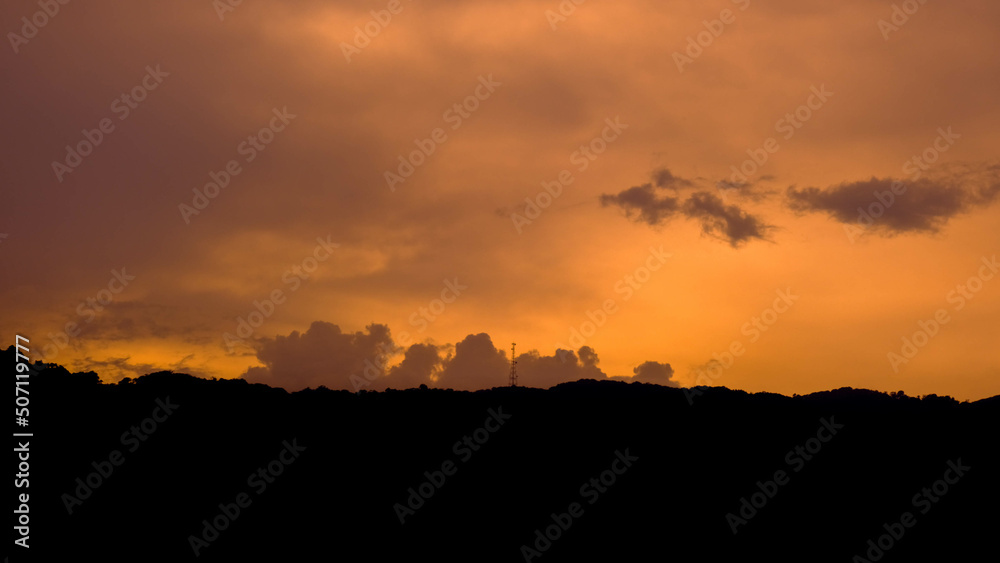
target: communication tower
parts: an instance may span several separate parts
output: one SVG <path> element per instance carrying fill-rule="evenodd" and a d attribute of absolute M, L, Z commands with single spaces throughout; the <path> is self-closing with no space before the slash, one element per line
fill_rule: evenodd
<path fill-rule="evenodd" d="M 510 375 L 510 387 L 517 387 L 517 380 L 516 363 L 515 349 L 516 343 L 512 343 L 512 348 Z"/>

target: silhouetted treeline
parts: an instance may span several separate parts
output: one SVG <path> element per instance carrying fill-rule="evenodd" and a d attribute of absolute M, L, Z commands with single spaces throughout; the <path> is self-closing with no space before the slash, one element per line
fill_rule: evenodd
<path fill-rule="evenodd" d="M 357 393 L 319 389 L 294 393 L 237 380 L 204 380 L 181 374 L 157 373 L 111 385 L 101 384 L 96 373 L 74 374 L 50 365 L 31 377 L 31 554 L 36 560 L 177 561 L 739 561 L 875 561 L 985 561 L 974 553 L 995 554 L 1000 495 L 997 431 L 1000 427 L 1000 397 L 962 404 L 948 397 L 917 398 L 849 388 L 795 397 L 711 388 L 689 403 L 685 390 L 644 384 L 585 380 L 548 389 L 504 388 L 475 392 L 426 389 Z M 21 548 L 11 548 L 11 562 L 27 560 Z M 912 513 L 909 527 L 898 524 L 904 512 Z M 869 554 L 884 535 L 892 541 Z"/>

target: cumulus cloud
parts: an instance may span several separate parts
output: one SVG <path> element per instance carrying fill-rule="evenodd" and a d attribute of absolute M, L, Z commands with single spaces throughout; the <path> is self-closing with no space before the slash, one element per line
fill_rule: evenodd
<path fill-rule="evenodd" d="M 582 346 L 576 354 L 572 351 L 559 349 L 553 356 L 542 356 L 536 349 L 517 357 L 517 368 L 519 376 L 519 385 L 540 388 L 548 388 L 563 382 L 574 381 L 582 379 L 603 379 L 607 375 L 597 366 L 599 359 L 595 351 L 590 346 Z"/>
<path fill-rule="evenodd" d="M 403 362 L 390 370 L 381 387 L 401 388 L 418 386 L 423 383 L 433 387 L 472 390 L 504 386 L 508 384 L 510 364 L 504 350 L 497 349 L 487 333 L 469 335 L 455 346 L 438 346 L 431 344 L 415 344 L 408 349 Z M 524 387 L 547 388 L 563 382 L 607 377 L 597 365 L 600 359 L 592 348 L 584 345 L 577 353 L 570 350 L 556 350 L 555 355 L 542 355 L 536 349 L 520 354 L 516 358 L 519 385 Z M 446 349 L 447 355 L 441 356 Z"/>
<path fill-rule="evenodd" d="M 385 388 L 403 389 L 419 387 L 421 384 L 430 385 L 441 371 L 444 361 L 440 352 L 448 346 L 438 346 L 432 343 L 418 343 L 410 346 L 405 352 L 403 361 L 398 365 L 392 367 L 381 383 L 380 387 Z"/>
<path fill-rule="evenodd" d="M 653 361 L 646 361 L 633 369 L 633 376 L 615 376 L 611 378 L 619 381 L 648 383 L 672 387 L 679 387 L 679 382 L 672 379 L 675 372 L 670 364 Z"/>
<path fill-rule="evenodd" d="M 263 383 L 292 391 L 321 386 L 340 389 L 354 389 L 350 376 L 365 377 L 370 373 L 372 379 L 384 376 L 386 363 L 396 351 L 388 326 L 380 324 L 371 324 L 366 327 L 366 332 L 344 333 L 337 325 L 316 320 L 304 334 L 294 330 L 290 335 L 261 339 L 256 343 L 257 357 L 266 367 L 250 367 L 243 376 L 251 383 Z"/>
<path fill-rule="evenodd" d="M 582 346 L 578 351 L 578 355 L 582 365 L 589 367 L 594 366 L 600 361 L 595 351 L 590 346 Z M 558 350 L 557 351 L 557 355 L 559 355 Z"/>
<path fill-rule="evenodd" d="M 653 383 L 666 386 L 679 387 L 679 382 L 672 380 L 674 371 L 670 364 L 653 361 L 647 361 L 633 369 L 634 375 L 632 380 L 648 383 Z"/>
<path fill-rule="evenodd" d="M 263 383 L 292 391 L 323 386 L 354 391 L 416 388 L 423 384 L 430 387 L 473 390 L 505 386 L 509 383 L 510 362 L 504 350 L 498 349 L 487 333 L 471 334 L 456 344 L 416 343 L 407 348 L 400 363 L 388 368 L 392 357 L 402 351 L 394 345 L 388 327 L 380 324 L 369 324 L 365 332 L 345 333 L 336 325 L 317 321 L 304 333 L 294 331 L 289 335 L 257 341 L 257 357 L 266 367 L 249 367 L 243 377 L 252 383 Z M 604 379 L 607 375 L 598 367 L 599 357 L 591 347 L 583 346 L 577 351 L 557 349 L 553 355 L 542 355 L 536 349 L 517 355 L 519 384 L 526 387 L 547 388 L 564 382 L 582 379 Z"/>
<path fill-rule="evenodd" d="M 825 213 L 838 222 L 869 228 L 874 232 L 888 236 L 910 232 L 937 232 L 955 216 L 993 203 L 1000 194 L 1000 165 L 948 167 L 929 176 L 911 180 L 872 177 L 868 180 L 844 183 L 824 189 L 809 187 L 800 190 L 792 186 L 787 189 L 787 205 L 799 213 L 814 212 Z"/>
<path fill-rule="evenodd" d="M 602 194 L 599 199 L 603 207 L 615 206 L 621 209 L 630 220 L 656 226 L 664 224 L 678 214 L 700 222 L 704 233 L 727 242 L 736 248 L 753 239 L 767 240 L 768 232 L 774 227 L 733 204 L 727 204 L 713 193 L 698 188 L 695 183 L 675 176 L 667 169 L 659 169 L 652 173 L 652 182 L 632 187 L 615 194 Z M 755 200 L 765 196 L 747 186 L 738 186 L 739 193 L 751 194 Z M 680 192 L 684 190 L 694 190 L 683 203 Z M 670 190 L 672 195 L 661 194 L 661 190 Z"/>
<path fill-rule="evenodd" d="M 437 387 L 465 390 L 483 389 L 506 385 L 508 380 L 509 362 L 503 351 L 496 348 L 487 333 L 469 335 L 455 346 L 454 354 L 446 358 L 439 377 L 435 383 Z"/>

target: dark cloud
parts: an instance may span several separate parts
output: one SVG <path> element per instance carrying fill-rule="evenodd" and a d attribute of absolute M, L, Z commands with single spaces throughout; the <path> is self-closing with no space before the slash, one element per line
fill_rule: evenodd
<path fill-rule="evenodd" d="M 671 379 L 674 373 L 674 371 L 670 364 L 653 361 L 647 361 L 633 369 L 634 374 L 633 379 L 637 381 L 675 387 L 679 387 L 679 383 Z"/>
<path fill-rule="evenodd" d="M 423 384 L 431 387 L 470 390 L 485 389 L 509 385 L 510 362 L 504 351 L 495 347 L 487 333 L 471 334 L 455 345 L 439 345 L 429 342 L 414 344 L 407 348 L 400 364 L 388 368 L 391 358 L 403 350 L 395 347 L 386 325 L 373 324 L 366 327 L 367 332 L 344 333 L 334 324 L 317 321 L 304 333 L 293 331 L 290 335 L 262 339 L 256 342 L 257 357 L 266 367 L 250 367 L 243 376 L 247 381 L 281 387 L 291 391 L 320 386 L 354 391 L 416 388 Z M 519 384 L 526 387 L 547 388 L 560 383 L 582 379 L 603 379 L 607 375 L 597 366 L 599 359 L 592 347 L 584 346 L 578 352 L 557 349 L 554 355 L 545 356 L 534 350 L 517 356 Z"/>
<path fill-rule="evenodd" d="M 293 391 L 311 387 L 325 386 L 329 388 L 354 390 L 356 380 L 352 376 L 370 381 L 384 376 L 387 362 L 397 351 L 387 326 L 379 324 L 368 325 L 365 332 L 345 333 L 336 325 L 327 322 L 315 321 L 304 334 L 294 330 L 290 335 L 259 339 L 256 343 L 257 359 L 267 367 L 251 367 L 244 375 L 244 379 L 254 383 L 263 383 Z"/>
<path fill-rule="evenodd" d="M 554 356 L 542 356 L 537 351 L 533 350 L 526 354 L 519 355 L 517 359 L 518 363 L 519 385 L 540 388 L 548 388 L 564 382 L 586 379 L 604 379 L 607 375 L 597 366 L 599 359 L 595 351 L 588 346 L 582 346 L 577 353 L 569 350 L 557 350 Z"/>
<path fill-rule="evenodd" d="M 676 190 L 694 187 L 694 185 L 691 181 L 675 176 L 667 168 L 662 168 L 654 171 L 652 174 L 653 183 L 659 188 Z"/>
<path fill-rule="evenodd" d="M 659 196 L 657 190 L 671 190 L 676 193 L 683 189 L 695 187 L 691 181 L 675 176 L 671 171 L 665 168 L 660 168 L 651 173 L 652 182 L 632 187 L 615 194 L 602 194 L 599 199 L 602 207 L 615 206 L 621 208 L 629 219 L 655 226 L 665 223 L 681 209 L 679 197 Z"/>
<path fill-rule="evenodd" d="M 741 182 L 736 182 L 728 180 L 723 180 L 716 182 L 716 187 L 719 191 L 724 202 L 727 202 L 729 197 L 735 196 L 742 199 L 747 199 L 754 202 L 760 202 L 777 193 L 776 190 L 761 188 L 760 183 L 771 182 L 775 180 L 774 175 L 765 175 L 751 181 Z"/>
<path fill-rule="evenodd" d="M 759 218 L 744 211 L 734 204 L 727 205 L 717 196 L 708 192 L 696 192 L 684 203 L 683 212 L 687 217 L 699 220 L 705 233 L 726 241 L 733 247 L 737 247 L 752 239 L 766 240 L 768 232 L 774 227 L 765 223 Z"/>
<path fill-rule="evenodd" d="M 600 361 L 595 351 L 590 346 L 582 346 L 577 353 L 583 366 L 595 366 Z M 559 354 L 557 350 L 557 357 Z"/>
<path fill-rule="evenodd" d="M 677 214 L 700 222 L 705 233 L 725 241 L 735 248 L 752 239 L 766 240 L 768 232 L 774 227 L 765 223 L 758 217 L 744 211 L 739 206 L 728 204 L 710 192 L 698 189 L 693 182 L 674 176 L 667 168 L 652 172 L 653 182 L 629 188 L 616 194 L 602 194 L 599 199 L 603 207 L 616 206 L 623 210 L 627 218 L 653 226 L 663 225 Z M 670 189 L 676 194 L 682 189 L 695 189 L 682 204 L 681 198 L 658 194 L 657 190 Z M 733 186 L 736 190 L 762 199 L 765 195 L 752 190 L 750 185 Z"/>
<path fill-rule="evenodd" d="M 408 349 L 402 363 L 390 369 L 387 376 L 375 388 L 410 388 L 425 384 L 433 387 L 472 390 L 508 385 L 510 367 L 509 360 L 504 351 L 495 347 L 489 335 L 482 333 L 468 336 L 456 345 L 415 344 Z M 576 353 L 569 350 L 557 350 L 554 355 L 545 356 L 534 350 L 517 355 L 518 384 L 527 387 L 546 388 L 565 382 L 588 378 L 606 378 L 605 373 L 597 367 L 599 359 L 593 348 L 585 346 Z M 441 356 L 446 349 L 447 355 Z"/>
<path fill-rule="evenodd" d="M 507 385 L 509 373 L 509 361 L 502 350 L 498 350 L 493 344 L 489 335 L 485 333 L 475 334 L 471 334 L 455 345 L 454 354 L 445 359 L 445 364 L 436 383 L 437 387 L 467 390 L 490 388 Z"/>
<path fill-rule="evenodd" d="M 637 222 L 642 222 L 655 226 L 663 224 L 676 214 L 680 207 L 678 198 L 657 195 L 654 187 L 651 183 L 632 187 L 616 194 L 602 194 L 599 199 L 602 207 L 617 206 L 623 210 L 627 218 Z"/>
<path fill-rule="evenodd" d="M 938 232 L 952 217 L 993 203 L 1000 194 L 1000 165 L 973 167 L 950 167 L 934 175 L 913 180 L 873 177 L 869 180 L 846 183 L 822 189 L 811 187 L 799 190 L 792 186 L 787 189 L 787 202 L 790 208 L 798 212 L 822 212 L 841 223 L 857 225 L 885 235 L 891 235 L 909 232 Z"/>
<path fill-rule="evenodd" d="M 406 351 L 403 360 L 399 365 L 392 367 L 380 386 L 385 388 L 404 389 L 418 387 L 422 384 L 431 385 L 434 379 L 441 371 L 444 361 L 441 355 L 441 351 L 448 346 L 440 346 L 430 343 L 412 344 Z"/>
<path fill-rule="evenodd" d="M 646 361 L 633 369 L 633 376 L 616 376 L 609 378 L 616 380 L 628 382 L 637 382 L 648 383 L 672 387 L 679 387 L 679 383 L 671 378 L 675 372 L 670 364 L 653 361 Z"/>
<path fill-rule="evenodd" d="M 39 346 L 39 353 L 47 362 L 65 361 L 72 351 L 85 356 L 88 344 L 95 341 L 130 343 L 146 339 L 172 339 L 188 344 L 209 346 L 218 343 L 219 333 L 203 321 L 194 322 L 180 308 L 134 301 L 115 301 L 103 304 L 92 299 L 80 301 L 76 309 L 66 309 L 74 314 L 63 315 L 58 334 L 49 333 L 49 339 Z M 73 323 L 75 327 L 68 330 L 69 323 Z M 108 361 L 117 359 L 108 357 Z"/>

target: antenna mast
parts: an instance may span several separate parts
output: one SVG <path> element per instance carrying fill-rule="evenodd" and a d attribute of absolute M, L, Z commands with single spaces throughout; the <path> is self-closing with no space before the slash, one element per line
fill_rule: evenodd
<path fill-rule="evenodd" d="M 512 348 L 510 376 L 510 387 L 517 387 L 517 380 L 516 363 L 515 349 L 516 343 L 512 343 Z"/>

